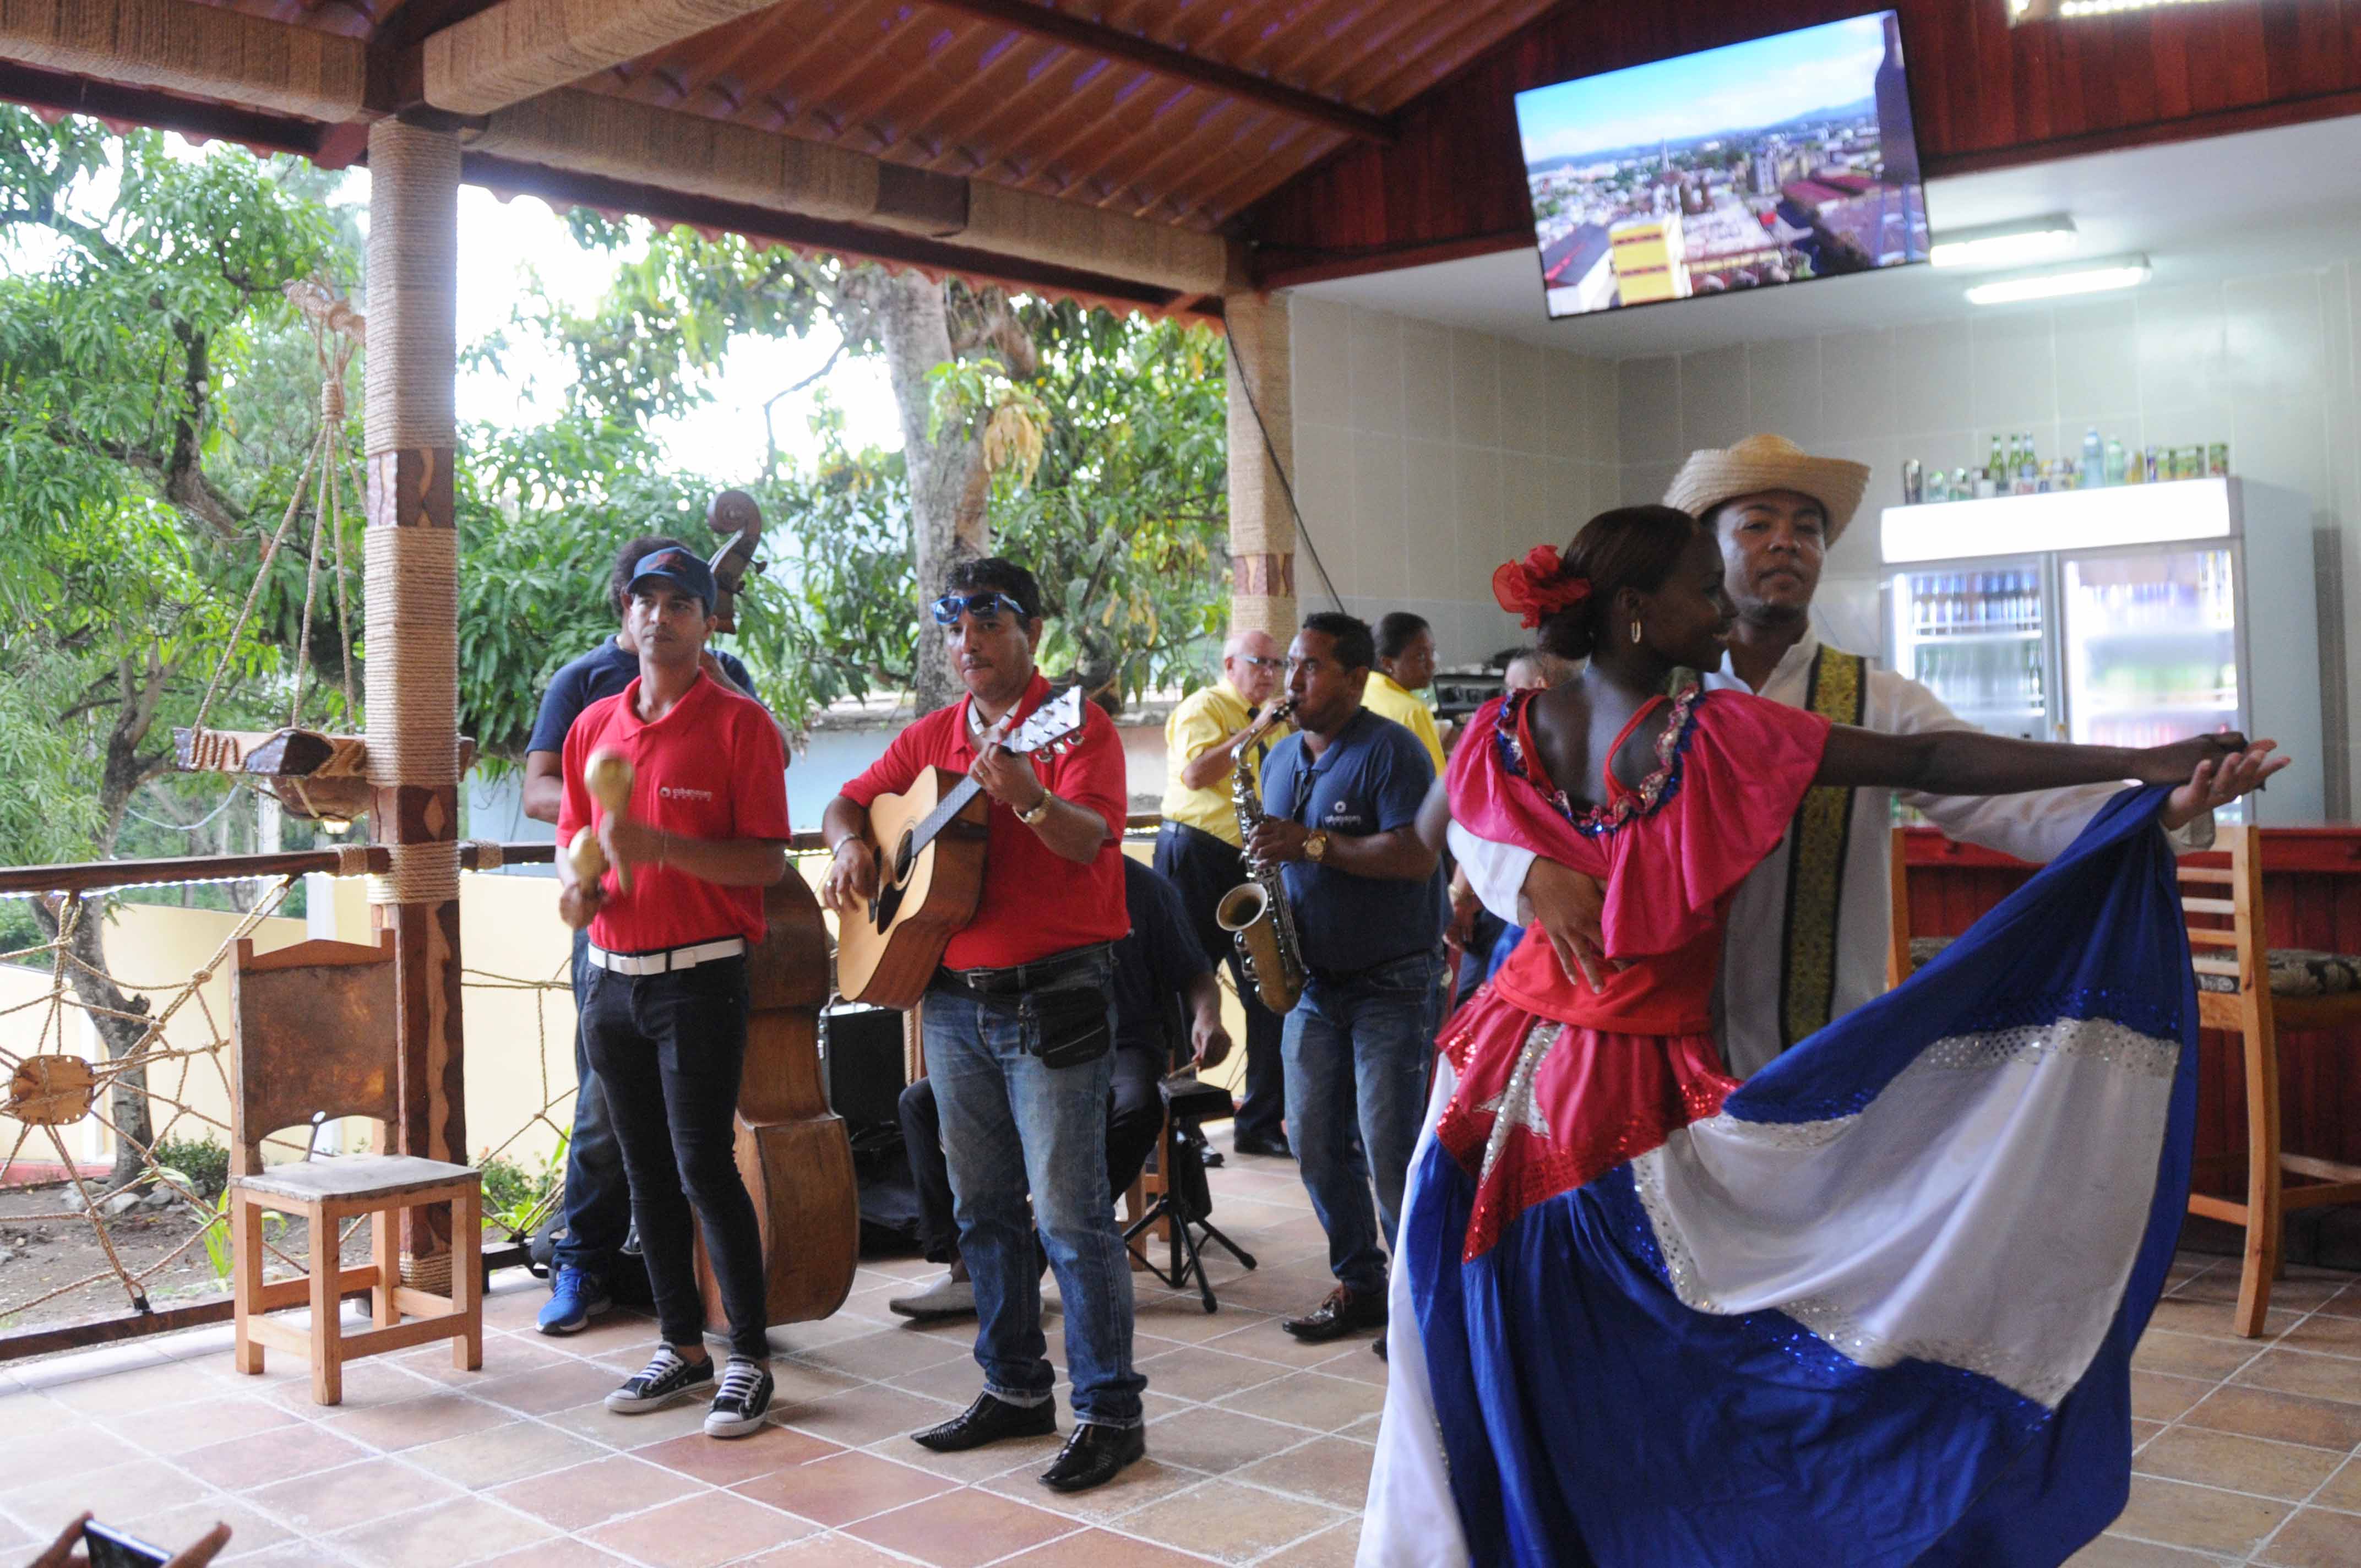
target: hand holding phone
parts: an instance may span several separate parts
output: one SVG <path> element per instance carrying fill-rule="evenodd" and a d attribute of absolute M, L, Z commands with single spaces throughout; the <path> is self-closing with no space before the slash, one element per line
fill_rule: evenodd
<path fill-rule="evenodd" d="M 49 1547 L 30 1563 L 29 1568 L 205 1568 L 232 1537 L 228 1524 L 219 1522 L 204 1537 L 175 1554 L 108 1526 L 97 1523 L 86 1511 L 69 1523 Z"/>

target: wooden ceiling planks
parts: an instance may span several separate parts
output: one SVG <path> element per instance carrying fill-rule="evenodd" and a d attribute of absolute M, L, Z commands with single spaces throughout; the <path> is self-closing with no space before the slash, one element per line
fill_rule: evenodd
<path fill-rule="evenodd" d="M 941 172 L 967 175 L 1121 212 L 1208 228 L 1344 145 L 1349 135 L 1169 72 L 926 0 L 791 0 L 761 16 L 666 48 L 583 86 L 664 105 L 744 119 Z M 1356 109 L 1387 113 L 1543 8 L 1547 0 L 1234 0 L 1224 5 L 1058 5 L 1058 14 L 1240 71 Z M 784 125 L 768 118 L 792 104 Z"/>

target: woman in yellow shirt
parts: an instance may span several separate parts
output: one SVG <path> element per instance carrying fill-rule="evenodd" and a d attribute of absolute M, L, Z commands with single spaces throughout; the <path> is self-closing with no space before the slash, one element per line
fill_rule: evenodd
<path fill-rule="evenodd" d="M 1433 682 L 1436 668 L 1436 643 L 1429 622 L 1408 611 L 1394 611 L 1381 618 L 1376 629 L 1377 665 L 1365 688 L 1363 707 L 1411 730 L 1428 751 L 1439 778 L 1444 771 L 1444 740 L 1432 711 L 1417 694 Z"/>

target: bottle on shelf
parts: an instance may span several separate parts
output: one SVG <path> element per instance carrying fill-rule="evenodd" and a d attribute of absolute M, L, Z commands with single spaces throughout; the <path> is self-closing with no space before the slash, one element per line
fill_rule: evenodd
<path fill-rule="evenodd" d="M 2109 486 L 2122 485 L 2125 480 L 2125 455 L 2120 438 L 2111 436 L 2106 440 L 2103 455 L 2103 482 Z"/>
<path fill-rule="evenodd" d="M 2104 450 L 2097 427 L 2093 425 L 2087 428 L 2082 443 L 2080 478 L 2081 488 L 2097 488 L 2105 482 L 2105 469 Z"/>
<path fill-rule="evenodd" d="M 2022 453 L 2017 476 L 2020 494 L 2037 493 L 2039 471 L 2032 433 L 2026 432 L 2022 434 Z"/>
<path fill-rule="evenodd" d="M 1996 477 L 2015 470 L 2014 452 L 2004 457 L 2002 434 L 1995 433 L 1992 435 L 1987 466 L 1990 472 Z"/>

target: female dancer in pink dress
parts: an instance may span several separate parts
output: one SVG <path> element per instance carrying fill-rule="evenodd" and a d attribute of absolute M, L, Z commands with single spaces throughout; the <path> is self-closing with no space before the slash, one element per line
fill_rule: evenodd
<path fill-rule="evenodd" d="M 1607 1565 L 2059 1564 L 2120 1509 L 2129 1462 L 2125 1361 L 2168 1263 L 2185 1184 L 2193 1001 L 2155 787 L 2118 795 L 2068 853 L 1910 984 L 1813 1036 L 1741 1086 L 1720 1070 L 1709 1018 L 1725 913 L 1737 883 L 1779 840 L 1814 784 L 1989 795 L 2127 779 L 2209 797 L 2254 784 L 2284 762 L 2231 734 L 2147 750 L 2063 746 L 1953 731 L 1888 736 L 1731 691 L 1665 690 L 1676 669 L 1715 667 L 1732 613 L 1713 535 L 1682 511 L 1638 506 L 1592 519 L 1560 562 L 1546 549 L 1503 571 L 1495 589 L 1543 616 L 1543 646 L 1591 661 L 1581 681 L 1496 702 L 1476 717 L 1449 769 L 1448 813 L 1486 838 L 1520 843 L 1602 881 L 1608 971 L 1597 988 L 1568 976 L 1540 930 L 1444 1028 L 1435 1101 L 1406 1201 L 1392 1289 L 1391 1384 L 1360 1552 L 1363 1563 Z"/>

